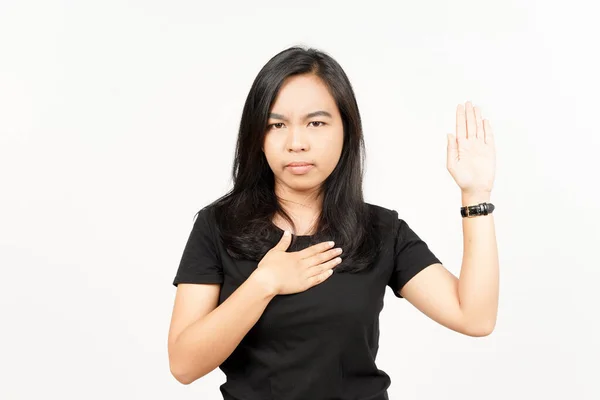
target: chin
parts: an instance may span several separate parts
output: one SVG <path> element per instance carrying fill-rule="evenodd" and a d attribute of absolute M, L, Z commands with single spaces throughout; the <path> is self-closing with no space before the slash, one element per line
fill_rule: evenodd
<path fill-rule="evenodd" d="M 286 184 L 289 188 L 299 192 L 308 191 L 312 191 L 318 188 L 323 182 L 317 180 L 311 179 L 310 181 L 300 182 L 297 181 L 293 182 L 286 182 Z"/>

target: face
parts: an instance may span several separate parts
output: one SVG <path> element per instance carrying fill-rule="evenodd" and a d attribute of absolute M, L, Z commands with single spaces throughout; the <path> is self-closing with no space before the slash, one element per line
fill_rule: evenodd
<path fill-rule="evenodd" d="M 325 180 L 335 168 L 340 158 L 343 145 L 343 124 L 337 105 L 323 82 L 313 74 L 291 76 L 282 86 L 270 111 L 263 149 L 268 163 L 274 174 L 276 192 L 318 192 Z M 289 164 L 293 162 L 306 164 L 295 166 Z"/>

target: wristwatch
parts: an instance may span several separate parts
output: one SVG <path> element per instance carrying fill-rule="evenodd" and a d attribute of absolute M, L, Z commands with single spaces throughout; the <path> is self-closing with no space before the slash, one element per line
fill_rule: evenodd
<path fill-rule="evenodd" d="M 460 211 L 462 217 L 472 217 L 491 214 L 494 211 L 495 207 L 492 203 L 480 203 L 480 204 L 461 207 Z"/>

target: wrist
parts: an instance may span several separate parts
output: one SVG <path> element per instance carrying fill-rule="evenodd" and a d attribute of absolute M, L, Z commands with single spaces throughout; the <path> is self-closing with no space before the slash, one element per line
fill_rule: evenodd
<path fill-rule="evenodd" d="M 461 198 L 462 206 L 476 205 L 477 204 L 490 202 L 491 196 L 491 192 L 487 191 L 483 191 L 479 192 L 461 192 Z"/>
<path fill-rule="evenodd" d="M 278 294 L 278 290 L 270 275 L 265 270 L 257 268 L 250 276 L 248 279 L 253 286 L 262 293 L 263 293 L 265 297 L 272 298 Z"/>

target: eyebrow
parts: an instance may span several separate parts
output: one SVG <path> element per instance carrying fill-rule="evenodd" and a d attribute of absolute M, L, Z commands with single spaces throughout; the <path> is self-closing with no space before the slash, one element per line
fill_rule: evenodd
<path fill-rule="evenodd" d="M 319 116 L 324 116 L 329 118 L 333 118 L 331 114 L 326 111 L 320 110 L 313 112 L 309 113 L 304 116 L 304 120 L 314 117 Z M 288 122 L 288 121 L 285 116 L 275 113 L 270 113 L 269 116 L 270 119 L 274 119 L 281 120 Z"/>

